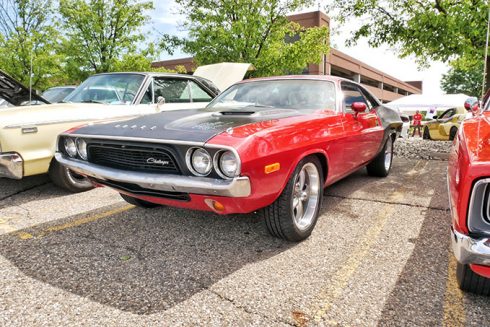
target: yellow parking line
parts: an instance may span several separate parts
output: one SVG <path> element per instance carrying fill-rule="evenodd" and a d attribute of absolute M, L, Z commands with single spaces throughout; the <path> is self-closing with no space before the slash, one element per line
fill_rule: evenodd
<path fill-rule="evenodd" d="M 134 205 L 128 205 L 123 207 L 117 208 L 107 211 L 91 216 L 85 217 L 68 222 L 63 224 L 57 225 L 52 226 L 42 230 L 40 232 L 31 234 L 23 231 L 17 232 L 16 234 L 20 239 L 25 240 L 33 238 L 37 238 L 45 236 L 51 233 L 61 231 L 96 221 L 134 208 Z"/>
<path fill-rule="evenodd" d="M 465 326 L 466 322 L 466 317 L 464 307 L 463 296 L 463 292 L 459 289 L 456 278 L 456 268 L 457 262 L 455 258 L 451 252 L 449 254 L 448 271 L 448 275 L 446 285 L 446 289 L 444 303 L 444 315 L 442 325 L 445 326 L 457 327 L 458 326 Z"/>
<path fill-rule="evenodd" d="M 347 286 L 349 281 L 356 271 L 364 258 L 368 255 L 372 246 L 377 240 L 385 225 L 389 216 L 394 212 L 393 206 L 385 206 L 382 210 L 380 214 L 365 233 L 363 239 L 357 244 L 356 249 L 353 253 L 351 253 L 347 261 L 335 274 L 329 282 L 328 286 L 320 293 L 319 299 L 320 304 L 318 309 L 314 315 L 314 319 L 316 322 L 320 322 L 330 309 L 333 303 L 342 293 Z"/>

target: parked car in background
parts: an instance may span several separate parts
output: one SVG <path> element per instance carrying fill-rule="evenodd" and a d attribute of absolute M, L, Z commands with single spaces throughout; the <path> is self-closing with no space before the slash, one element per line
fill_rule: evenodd
<path fill-rule="evenodd" d="M 448 187 L 452 220 L 451 235 L 453 251 L 458 262 L 457 267 L 457 280 L 461 289 L 478 294 L 490 295 L 490 161 L 490 145 L 487 140 L 490 132 L 488 102 L 484 112 L 474 118 L 466 119 L 462 125 L 454 144 L 450 155 L 448 167 Z"/>
<path fill-rule="evenodd" d="M 0 70 L 0 107 L 20 106 L 24 104 L 29 103 L 29 101 L 34 101 L 45 104 L 49 104 L 50 102 L 38 94 L 36 90 L 31 90 L 23 85 L 19 82 L 4 72 Z"/>
<path fill-rule="evenodd" d="M 451 108 L 446 110 L 440 115 L 435 117 L 431 120 L 424 123 L 423 135 L 423 139 L 438 140 L 446 140 L 452 141 L 456 136 L 461 122 L 465 119 L 467 111 L 462 105 L 461 107 Z"/>
<path fill-rule="evenodd" d="M 324 188 L 364 166 L 370 175 L 384 177 L 388 175 L 391 168 L 394 142 L 402 124 L 398 112 L 383 106 L 369 91 L 357 83 L 330 76 L 289 76 L 242 81 L 229 88 L 203 109 L 155 114 L 131 120 L 76 128 L 59 136 L 56 159 L 67 168 L 89 178 L 93 183 L 113 188 L 129 203 L 143 207 L 163 205 L 211 211 L 221 214 L 261 212 L 272 235 L 292 241 L 299 241 L 308 237 L 315 226 L 319 213 Z"/>
<path fill-rule="evenodd" d="M 70 191 L 77 192 L 92 188 L 92 184 L 82 176 L 62 167 L 53 159 L 57 135 L 62 132 L 79 125 L 111 119 L 126 119 L 143 115 L 170 110 L 203 108 L 219 93 L 219 89 L 205 77 L 165 73 L 107 73 L 91 76 L 64 99 L 64 103 L 9 108 L 0 110 L 0 177 L 19 179 L 24 177 L 48 172 L 54 183 Z M 235 82 L 242 79 L 248 68 L 249 64 L 217 64 L 210 68 L 221 69 L 228 66 L 226 79 Z M 12 89 L 9 93 L 14 94 L 16 90 Z"/>
<path fill-rule="evenodd" d="M 400 114 L 400 117 L 403 123 L 402 128 L 400 133 L 400 137 L 404 138 L 408 138 L 409 136 L 410 123 L 410 119 L 408 115 L 404 114 Z"/>

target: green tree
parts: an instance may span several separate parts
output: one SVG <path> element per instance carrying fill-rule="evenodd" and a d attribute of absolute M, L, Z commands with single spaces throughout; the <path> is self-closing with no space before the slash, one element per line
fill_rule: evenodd
<path fill-rule="evenodd" d="M 0 5 L 0 68 L 8 73 L 25 85 L 29 85 L 32 59 L 32 86 L 41 90 L 57 84 L 62 84 L 67 79 L 62 68 L 64 56 L 59 50 L 59 41 L 61 37 L 58 31 L 59 26 L 54 22 L 54 7 L 51 0 L 1 0 Z"/>
<path fill-rule="evenodd" d="M 443 77 L 441 81 L 441 88 L 447 93 L 452 94 L 459 93 L 463 93 L 472 96 L 479 96 L 482 91 L 482 75 L 483 65 L 477 65 L 473 67 L 459 67 L 458 65 L 454 65 Z"/>
<path fill-rule="evenodd" d="M 353 44 L 361 38 L 367 38 L 371 46 L 376 47 L 385 44 L 398 48 L 401 57 L 415 55 L 421 64 L 426 64 L 428 60 L 447 62 L 459 58 L 467 64 L 466 69 L 476 66 L 484 60 L 484 56 L 488 9 L 487 0 L 463 0 L 457 1 L 447 0 L 336 0 L 326 7 L 331 12 L 335 12 L 334 17 L 342 23 L 356 21 L 357 26 L 348 43 Z"/>
<path fill-rule="evenodd" d="M 196 62 L 200 65 L 221 62 L 245 62 L 253 64 L 257 70 L 252 74 L 258 76 L 275 75 L 289 73 L 300 73 L 306 68 L 308 63 L 318 63 L 322 61 L 322 56 L 328 52 L 328 31 L 326 27 L 320 27 L 305 29 L 296 24 L 287 20 L 286 15 L 312 3 L 312 1 L 303 0 L 176 0 L 181 14 L 187 19 L 182 27 L 188 32 L 188 37 L 182 39 L 172 35 L 164 35 L 161 41 L 161 48 L 170 53 L 178 46 L 182 47 L 184 52 L 194 55 Z"/>
<path fill-rule="evenodd" d="M 68 57 L 66 69 L 69 71 L 70 75 L 82 80 L 92 73 L 108 72 L 112 70 L 117 61 L 121 59 L 123 55 L 130 56 L 134 55 L 137 49 L 137 44 L 145 39 L 140 29 L 145 25 L 149 18 L 146 12 L 153 8 L 153 3 L 149 1 L 127 0 L 60 0 L 60 11 L 69 41 L 64 44 Z"/>

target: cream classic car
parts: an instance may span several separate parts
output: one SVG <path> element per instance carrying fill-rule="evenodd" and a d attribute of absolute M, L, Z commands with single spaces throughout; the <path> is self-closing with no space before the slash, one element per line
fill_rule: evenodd
<path fill-rule="evenodd" d="M 92 184 L 83 177 L 59 165 L 54 158 L 57 135 L 76 126 L 102 121 L 127 119 L 168 110 L 204 108 L 221 90 L 243 78 L 250 65 L 244 64 L 223 63 L 199 67 L 193 76 L 188 75 L 164 73 L 107 73 L 91 76 L 71 93 L 62 103 L 31 106 L 4 108 L 0 110 L 0 177 L 19 179 L 28 176 L 47 173 L 55 184 L 72 192 L 79 192 L 92 188 Z M 13 81 L 0 78 L 1 97 L 10 102 L 18 98 L 24 89 Z M 152 126 L 141 126 L 140 128 L 151 128 Z M 212 82 L 205 77 L 213 78 Z"/>

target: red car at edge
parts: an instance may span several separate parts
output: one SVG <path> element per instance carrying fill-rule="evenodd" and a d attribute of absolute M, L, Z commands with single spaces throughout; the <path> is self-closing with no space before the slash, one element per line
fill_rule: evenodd
<path fill-rule="evenodd" d="M 470 98 L 465 104 L 466 109 L 474 111 L 475 117 L 465 120 L 453 145 L 448 164 L 448 187 L 452 220 L 451 237 L 453 251 L 458 261 L 456 275 L 459 286 L 463 290 L 482 295 L 490 295 L 490 144 L 490 113 L 489 109 L 490 101 L 487 102 L 482 113 L 478 115 L 478 102 L 476 98 Z"/>
<path fill-rule="evenodd" d="M 80 127 L 59 136 L 56 159 L 67 168 L 88 177 L 94 184 L 115 189 L 129 203 L 142 207 L 163 205 L 210 211 L 221 214 L 261 212 L 271 235 L 293 241 L 299 241 L 309 237 L 317 221 L 324 188 L 364 166 L 371 175 L 385 177 L 391 169 L 394 142 L 403 124 L 397 112 L 384 106 L 364 87 L 351 81 L 329 76 L 288 76 L 243 81 L 228 88 L 203 109 L 170 111 L 126 121 Z M 182 90 L 167 90 L 166 94 L 181 94 Z M 180 101 L 177 96 L 164 99 L 167 102 Z"/>

